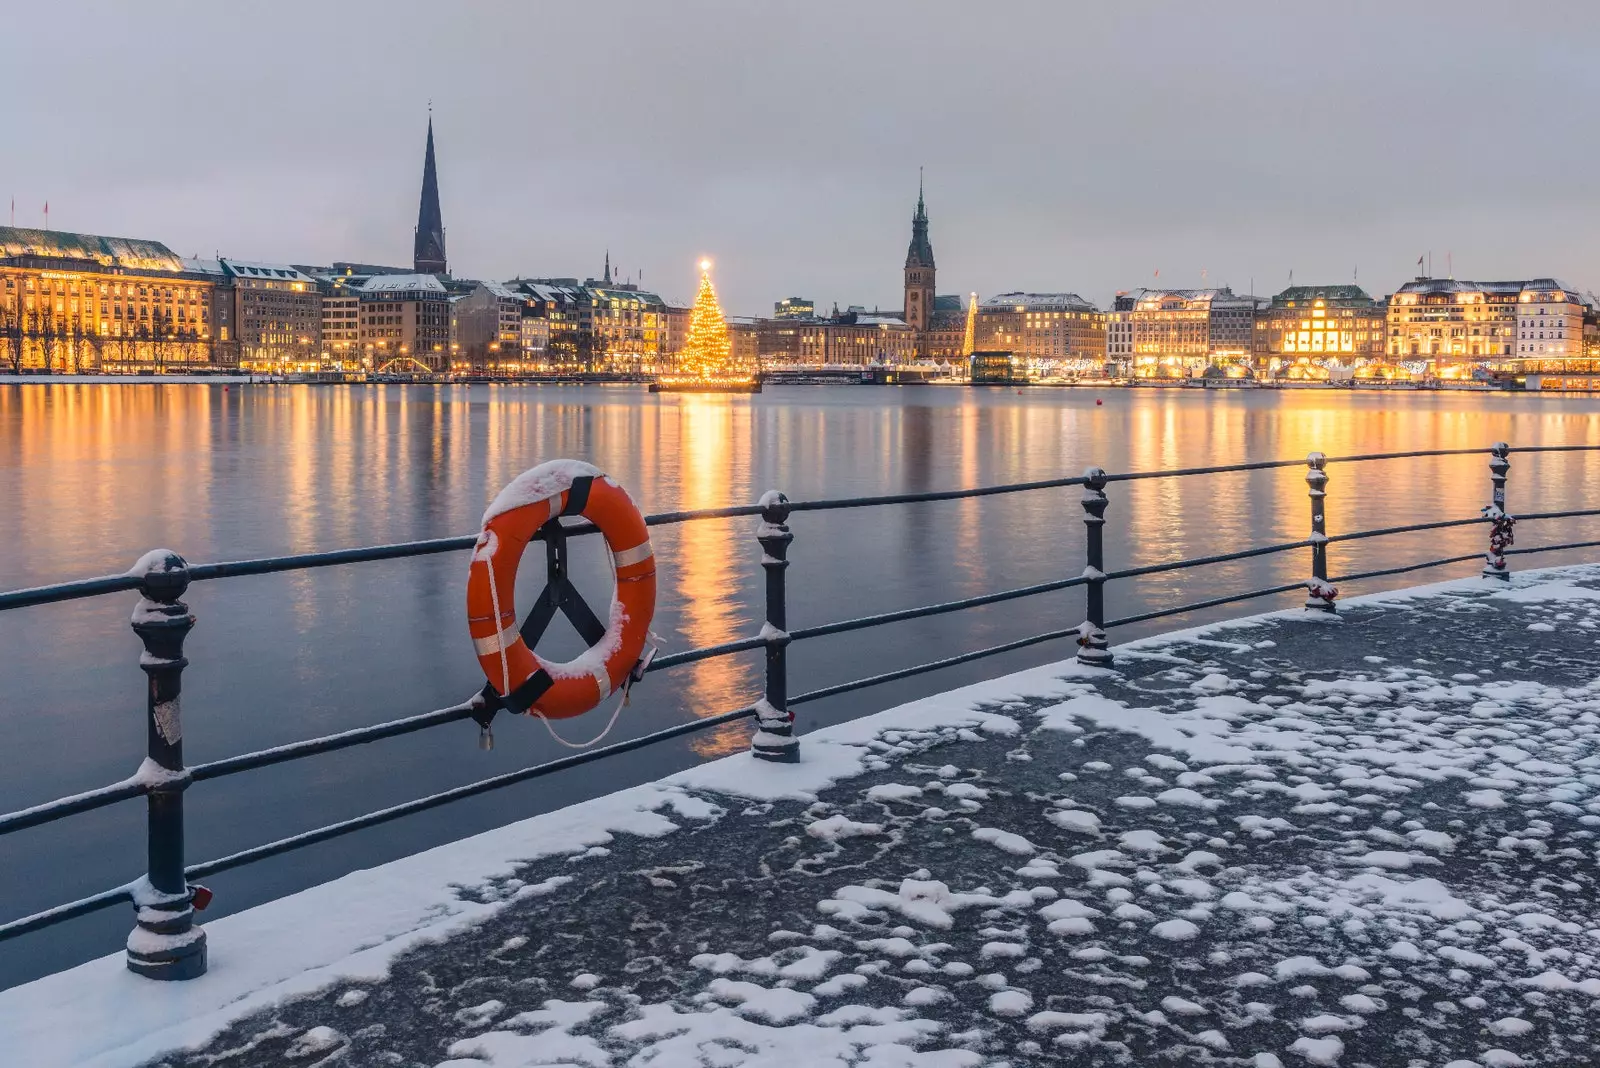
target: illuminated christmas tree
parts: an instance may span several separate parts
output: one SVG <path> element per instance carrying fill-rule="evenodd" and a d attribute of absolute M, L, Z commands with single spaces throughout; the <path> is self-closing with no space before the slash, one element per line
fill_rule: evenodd
<path fill-rule="evenodd" d="M 969 356 L 975 351 L 975 329 L 977 313 L 977 295 L 974 291 L 970 296 L 962 351 L 962 355 Z"/>
<path fill-rule="evenodd" d="M 731 344 L 727 326 L 709 275 L 710 260 L 701 260 L 702 278 L 691 314 L 688 336 L 679 357 L 679 370 L 681 375 L 702 379 L 725 378 L 730 372 Z"/>

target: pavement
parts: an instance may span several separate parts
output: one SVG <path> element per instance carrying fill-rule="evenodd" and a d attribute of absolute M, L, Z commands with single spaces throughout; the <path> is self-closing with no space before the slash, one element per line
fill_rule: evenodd
<path fill-rule="evenodd" d="M 511 875 L 456 889 L 463 900 L 499 905 L 478 922 L 396 955 L 383 975 L 344 979 L 244 1015 L 200 1045 L 147 1062 L 165 1068 L 306 1065 L 496 1068 L 531 1066 L 968 1068 L 1037 1065 L 1576 1065 L 1600 1063 L 1600 919 L 1595 904 L 1600 798 L 1600 569 L 1580 568 L 1381 595 L 1344 605 L 1337 620 L 1294 611 L 1121 647 L 1112 671 L 1062 665 L 1039 695 L 997 689 L 965 726 L 901 715 L 868 746 L 857 773 L 803 796 L 761 799 L 687 786 L 704 810 L 669 834 L 628 836 L 517 866 Z"/>

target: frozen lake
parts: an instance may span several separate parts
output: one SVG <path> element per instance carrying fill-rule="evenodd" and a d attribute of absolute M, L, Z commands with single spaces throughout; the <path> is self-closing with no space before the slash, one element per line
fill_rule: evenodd
<path fill-rule="evenodd" d="M 757 397 L 649 395 L 640 387 L 81 385 L 0 385 L 0 589 L 123 570 L 149 547 L 167 546 L 198 562 L 470 533 L 493 492 L 527 466 L 564 455 L 595 463 L 623 484 L 647 512 L 750 502 L 770 487 L 798 498 L 953 488 L 1078 474 L 1091 463 L 1119 471 L 1390 450 L 1600 442 L 1600 399 L 1474 394 L 1366 394 L 1335 391 L 1037 390 L 777 387 Z M 465 554 L 197 584 L 185 690 L 187 759 L 196 762 L 431 709 L 463 699 L 483 682 L 465 630 Z M 793 627 L 1021 585 L 1081 571 L 1082 514 L 1076 489 L 959 502 L 796 515 L 789 578 Z M 126 777 L 144 753 L 143 680 L 128 619 L 133 595 L 0 613 L 6 744 L 0 751 L 0 809 L 9 810 Z M 470 723 L 196 786 L 188 795 L 189 859 L 197 861 L 559 754 L 538 723 L 500 721 L 495 751 L 482 753 Z M 744 745 L 741 725 L 475 799 L 216 878 L 214 917 L 352 870 L 650 778 Z M 1113 568 L 1304 537 L 1308 511 L 1301 469 L 1112 486 L 1107 544 Z M 759 551 L 749 519 L 658 530 L 661 601 L 655 628 L 672 652 L 755 633 L 761 622 Z M 1080 621 L 1081 592 L 1068 592 L 799 645 L 790 652 L 794 693 Z M 0 840 L 0 901 L 4 920 L 123 882 L 143 871 L 143 805 L 134 802 Z M 1333 468 L 1329 491 L 1329 532 L 1474 514 L 1488 499 L 1487 455 Z M 752 653 L 653 675 L 635 692 L 618 737 L 743 705 L 760 690 L 760 656 Z M 1305 576 L 1300 552 L 1111 586 L 1109 615 Z M 120 909 L 9 944 L 0 955 L 0 986 L 105 952 L 119 945 L 132 917 Z M 1048 645 L 804 707 L 800 729 L 1067 655 L 1062 645 Z M 1596 498 L 1598 467 L 1578 454 L 1512 458 L 1510 511 L 1577 507 Z M 1479 549 L 1484 530 L 1472 528 L 1332 547 L 1333 573 Z M 579 584 L 602 599 L 605 567 L 594 544 L 574 547 Z M 1584 533 L 1580 522 L 1520 527 L 1519 545 L 1571 540 Z M 1207 618 L 1295 603 L 1287 599 L 1210 612 Z M 1172 620 L 1113 634 L 1114 641 L 1179 625 Z M 1471 571 L 1396 577 L 1392 585 Z"/>

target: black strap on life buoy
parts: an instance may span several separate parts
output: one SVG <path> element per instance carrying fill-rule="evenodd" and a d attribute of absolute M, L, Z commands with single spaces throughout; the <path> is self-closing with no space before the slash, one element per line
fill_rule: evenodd
<path fill-rule="evenodd" d="M 586 507 L 594 478 L 594 476 L 581 476 L 573 479 L 567 495 L 567 502 L 559 514 L 563 516 L 580 515 Z"/>
<path fill-rule="evenodd" d="M 554 679 L 545 668 L 540 668 L 518 687 L 514 688 L 510 694 L 501 698 L 502 705 L 518 713 L 526 713 L 538 699 L 554 685 Z"/>

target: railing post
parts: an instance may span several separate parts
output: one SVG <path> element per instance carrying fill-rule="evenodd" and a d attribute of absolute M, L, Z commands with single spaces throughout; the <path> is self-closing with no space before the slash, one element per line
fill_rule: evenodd
<path fill-rule="evenodd" d="M 1492 503 L 1481 512 L 1492 523 L 1485 566 L 1482 571 L 1483 577 L 1509 581 L 1509 570 L 1503 553 L 1514 543 L 1513 527 L 1516 521 L 1506 513 L 1505 485 L 1509 468 L 1509 445 L 1503 441 L 1491 445 L 1489 462 L 1492 484 Z"/>
<path fill-rule="evenodd" d="M 800 760 L 798 742 L 794 734 L 794 717 L 787 705 L 787 649 L 790 639 L 787 633 L 785 571 L 789 565 L 786 555 L 793 536 L 786 523 L 790 513 L 789 500 L 780 492 L 774 490 L 764 493 L 759 502 L 762 520 L 757 533 L 766 581 L 766 620 L 760 635 L 766 640 L 765 653 L 766 667 L 765 696 L 757 705 L 757 731 L 751 741 L 752 752 L 755 757 L 771 761 L 793 763 Z"/>
<path fill-rule="evenodd" d="M 1079 627 L 1077 662 L 1092 666 L 1109 667 L 1113 660 L 1104 626 L 1105 621 L 1104 600 L 1105 568 L 1103 541 L 1104 515 L 1109 502 L 1104 490 L 1107 484 L 1106 471 L 1094 466 L 1084 472 L 1085 485 L 1081 500 L 1085 513 L 1086 537 L 1086 621 Z"/>
<path fill-rule="evenodd" d="M 1334 600 L 1338 591 L 1328 582 L 1325 501 L 1328 476 L 1325 470 L 1326 458 L 1322 452 L 1311 452 L 1306 459 L 1308 469 L 1305 479 L 1307 483 L 1311 509 L 1311 579 L 1307 582 L 1308 596 L 1304 607 L 1309 610 L 1335 612 Z"/>
<path fill-rule="evenodd" d="M 190 580 L 187 564 L 178 554 L 158 549 L 141 560 L 141 598 L 132 616 L 132 627 L 145 647 L 139 664 L 147 676 L 147 758 L 139 774 L 149 783 L 147 830 L 147 876 L 134 890 L 137 924 L 127 940 L 126 967 L 138 974 L 159 980 L 182 980 L 203 976 L 207 967 L 205 930 L 193 924 L 195 889 L 187 884 L 184 867 L 183 793 L 191 781 L 183 763 L 180 707 L 181 673 L 188 662 L 183 655 L 183 642 L 196 620 L 181 599 Z"/>

